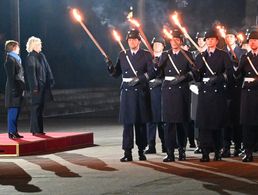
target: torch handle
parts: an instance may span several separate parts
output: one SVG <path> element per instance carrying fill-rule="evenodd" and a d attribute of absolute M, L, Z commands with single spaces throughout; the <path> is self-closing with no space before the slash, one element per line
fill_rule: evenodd
<path fill-rule="evenodd" d="M 147 48 L 152 55 L 153 57 L 154 53 L 153 50 L 149 42 L 148 41 L 147 37 L 146 36 L 141 27 L 138 27 L 138 29 L 144 41 Z"/>
<path fill-rule="evenodd" d="M 108 58 L 108 56 L 105 52 L 101 47 L 97 41 L 92 34 L 84 24 L 84 23 L 80 21 L 80 24 L 84 30 L 89 36 L 96 46 L 100 51 L 105 58 Z"/>

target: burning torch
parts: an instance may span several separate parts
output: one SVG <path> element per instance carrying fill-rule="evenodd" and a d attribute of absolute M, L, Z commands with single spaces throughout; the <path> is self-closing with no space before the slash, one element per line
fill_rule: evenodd
<path fill-rule="evenodd" d="M 205 58 L 202 54 L 202 52 L 200 48 L 199 47 L 190 36 L 186 30 L 181 24 L 178 19 L 178 16 L 176 11 L 175 14 L 171 15 L 173 16 L 171 17 L 175 24 L 177 25 L 184 35 L 193 45 L 200 53 L 202 57 L 202 59 L 205 65 L 208 69 L 212 75 L 216 75 L 215 74 L 210 67 L 207 62 Z"/>
<path fill-rule="evenodd" d="M 221 36 L 225 41 L 225 42 L 234 58 L 235 59 L 237 60 L 235 61 L 239 61 L 234 51 L 231 46 L 228 42 L 226 38 L 226 29 L 223 27 L 219 25 L 215 27 L 218 29 L 218 30 Z"/>
<path fill-rule="evenodd" d="M 153 56 L 154 54 L 152 53 L 154 53 L 152 48 L 146 36 L 141 27 L 141 25 L 137 20 L 130 17 L 128 17 L 128 21 L 138 29 L 140 33 L 141 37 L 142 40 L 144 44 L 152 55 Z"/>
<path fill-rule="evenodd" d="M 129 58 L 123 45 L 121 41 L 121 37 L 120 36 L 116 30 L 113 30 L 113 35 L 115 39 L 118 43 L 123 52 L 125 53 L 127 61 L 128 62 L 131 69 L 135 75 L 136 77 L 137 75 L 137 73 L 134 68 Z"/>
<path fill-rule="evenodd" d="M 78 23 L 79 21 L 79 23 L 83 29 L 88 35 L 92 41 L 93 41 L 96 46 L 100 51 L 105 58 L 108 58 L 108 56 L 97 41 L 92 34 L 88 29 L 85 24 L 84 24 L 82 20 L 83 20 L 81 15 L 79 11 L 76 9 L 72 9 L 72 12 L 73 16 Z"/>

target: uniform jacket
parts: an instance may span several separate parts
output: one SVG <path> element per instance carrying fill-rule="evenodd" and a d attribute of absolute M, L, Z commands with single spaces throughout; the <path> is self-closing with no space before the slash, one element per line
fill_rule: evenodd
<path fill-rule="evenodd" d="M 126 124 L 145 123 L 150 121 L 150 97 L 148 85 L 148 80 L 154 78 L 156 75 L 152 61 L 152 57 L 150 53 L 140 48 L 137 53 L 133 57 L 130 50 L 125 50 L 135 70 L 140 81 L 136 86 L 129 86 L 127 82 L 122 82 L 120 87 L 121 91 L 120 96 L 120 111 L 119 118 L 120 122 Z M 122 78 L 131 78 L 135 77 L 135 76 L 127 61 L 125 53 L 122 51 L 120 53 L 115 66 L 108 70 L 112 76 L 118 79 L 122 74 Z M 146 74 L 148 75 L 149 79 L 146 78 Z"/>
<path fill-rule="evenodd" d="M 209 82 L 204 82 L 205 78 L 211 78 L 212 74 L 203 62 L 201 54 L 197 55 L 196 62 L 199 68 L 200 78 L 200 82 L 198 99 L 197 114 L 197 120 L 196 118 L 197 127 L 201 128 L 210 129 L 220 129 L 225 126 L 226 120 L 227 103 L 226 92 L 226 83 L 232 82 L 233 74 L 233 67 L 228 54 L 224 51 L 219 49 L 215 49 L 214 53 L 210 57 L 208 54 L 207 49 L 203 54 L 207 62 L 212 70 L 219 79 L 215 84 L 210 85 Z"/>

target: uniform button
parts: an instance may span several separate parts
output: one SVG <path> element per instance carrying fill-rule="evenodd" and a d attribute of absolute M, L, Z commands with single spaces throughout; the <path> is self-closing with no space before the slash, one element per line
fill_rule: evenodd
<path fill-rule="evenodd" d="M 129 73 L 127 72 L 126 70 L 125 74 Z"/>
<path fill-rule="evenodd" d="M 125 91 L 128 91 L 128 89 L 125 89 Z"/>
<path fill-rule="evenodd" d="M 252 72 L 248 72 L 249 76 L 251 73 Z"/>
<path fill-rule="evenodd" d="M 181 89 L 181 86 L 179 86 L 179 89 Z"/>
<path fill-rule="evenodd" d="M 252 89 L 248 89 L 249 93 L 251 90 Z"/>
<path fill-rule="evenodd" d="M 216 92 L 217 92 L 217 89 L 213 90 Z"/>
<path fill-rule="evenodd" d="M 152 90 L 152 88 L 149 89 Z"/>
<path fill-rule="evenodd" d="M 171 72 L 171 70 L 168 71 Z"/>
<path fill-rule="evenodd" d="M 205 93 L 206 93 L 206 91 L 202 91 Z"/>
<path fill-rule="evenodd" d="M 169 87 L 169 90 L 171 90 L 171 87 Z"/>
<path fill-rule="evenodd" d="M 179 70 L 179 72 L 182 72 L 182 70 Z"/>
<path fill-rule="evenodd" d="M 239 86 L 235 85 L 235 89 L 236 88 Z"/>
<path fill-rule="evenodd" d="M 136 92 L 138 89 L 135 89 Z"/>

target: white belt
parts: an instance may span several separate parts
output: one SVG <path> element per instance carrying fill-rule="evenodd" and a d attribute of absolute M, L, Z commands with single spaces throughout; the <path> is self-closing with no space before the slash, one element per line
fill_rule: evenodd
<path fill-rule="evenodd" d="M 165 76 L 165 80 L 167 81 L 171 81 L 175 79 L 176 79 L 176 77 L 170 76 Z"/>
<path fill-rule="evenodd" d="M 253 82 L 255 79 L 256 78 L 246 77 L 244 78 L 244 82 Z"/>
<path fill-rule="evenodd" d="M 211 79 L 207 77 L 206 77 L 204 79 L 203 77 L 203 82 L 207 82 Z"/>
<path fill-rule="evenodd" d="M 132 78 L 123 78 L 122 81 L 125 82 L 130 82 L 134 79 Z"/>
<path fill-rule="evenodd" d="M 148 82 L 152 82 L 151 83 L 155 82 L 156 79 L 153 79 Z"/>

